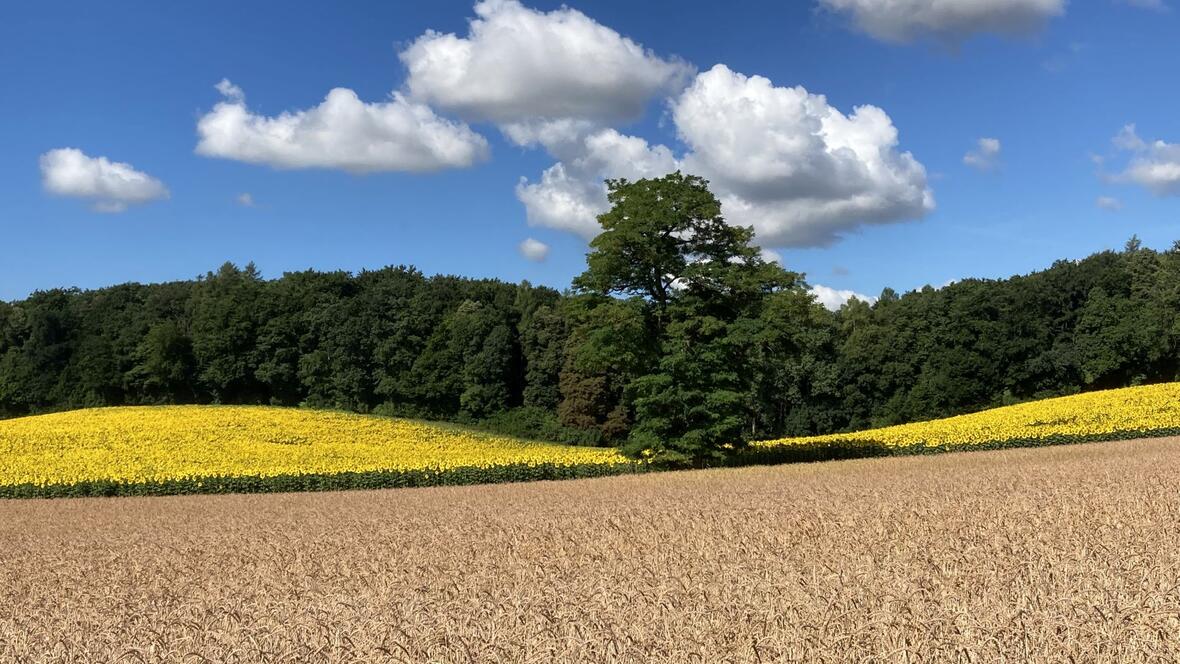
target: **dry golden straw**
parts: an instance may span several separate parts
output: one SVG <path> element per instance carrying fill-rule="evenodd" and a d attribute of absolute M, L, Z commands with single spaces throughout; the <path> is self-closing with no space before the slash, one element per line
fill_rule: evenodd
<path fill-rule="evenodd" d="M 33 662 L 880 662 L 1180 661 L 1180 439 L 1158 439 L 1088 445 L 618 477 L 567 482 L 313 494 L 0 501 L 0 661 Z"/>

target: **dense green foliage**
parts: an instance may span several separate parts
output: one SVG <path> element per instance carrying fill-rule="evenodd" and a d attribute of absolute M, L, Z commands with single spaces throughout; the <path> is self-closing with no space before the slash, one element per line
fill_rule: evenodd
<path fill-rule="evenodd" d="M 854 300 L 838 312 L 828 312 L 812 300 L 801 277 L 760 259 L 748 230 L 727 226 L 703 180 L 675 173 L 662 179 L 610 183 L 613 209 L 601 218 L 605 231 L 592 243 L 587 269 L 567 295 L 548 288 L 445 276 L 427 277 L 408 266 L 350 273 L 305 271 L 265 281 L 253 267 L 228 265 L 195 280 L 151 285 L 127 284 L 97 290 L 55 289 L 0 306 L 0 417 L 100 405 L 175 403 L 253 403 L 310 406 L 478 423 L 511 433 L 584 444 L 617 444 L 635 453 L 674 459 L 709 459 L 752 439 L 822 433 L 940 417 L 1029 399 L 1180 378 L 1180 244 L 1161 253 L 1131 241 L 1124 249 L 1057 263 L 1042 272 L 1000 280 L 971 279 L 899 295 L 887 289 L 874 306 Z"/>
<path fill-rule="evenodd" d="M 792 297 L 805 306 L 809 299 L 798 276 L 762 259 L 751 229 L 729 226 L 722 217 L 720 204 L 700 178 L 675 173 L 659 179 L 608 182 L 611 210 L 599 218 L 603 230 L 591 243 L 587 270 L 573 282 L 590 315 L 574 324 L 586 334 L 574 338 L 576 357 L 591 360 L 574 363 L 572 370 L 605 371 L 593 358 L 628 357 L 621 380 L 612 381 L 623 388 L 611 396 L 633 422 L 624 449 L 633 455 L 672 461 L 717 460 L 742 441 L 755 422 L 758 355 L 754 348 L 767 325 L 761 314 L 776 297 Z M 631 313 L 626 335 L 618 333 L 619 325 L 598 315 L 610 315 L 622 308 Z"/>

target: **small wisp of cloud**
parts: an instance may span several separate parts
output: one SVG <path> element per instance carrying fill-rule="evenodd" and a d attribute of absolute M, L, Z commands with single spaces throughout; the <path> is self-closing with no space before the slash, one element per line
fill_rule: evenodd
<path fill-rule="evenodd" d="M 242 207 L 253 208 L 257 205 L 251 193 L 247 192 L 239 193 L 235 198 L 235 202 Z"/>
<path fill-rule="evenodd" d="M 837 311 L 852 299 L 856 299 L 873 305 L 877 298 L 861 294 L 851 290 L 841 290 L 818 284 L 810 286 L 809 291 L 821 305 L 832 311 Z"/>
<path fill-rule="evenodd" d="M 519 243 L 518 249 L 523 257 L 530 261 L 539 263 L 545 261 L 551 248 L 545 243 L 530 237 Z"/>
<path fill-rule="evenodd" d="M 1121 210 L 1123 206 L 1121 201 L 1116 198 L 1108 196 L 1099 196 L 1096 200 L 1096 204 L 1098 208 L 1109 211 L 1116 211 Z"/>
<path fill-rule="evenodd" d="M 243 103 L 245 100 L 245 94 L 241 87 L 234 84 L 226 78 L 224 78 L 215 85 L 215 89 L 227 99 L 235 103 Z"/>
<path fill-rule="evenodd" d="M 1164 13 L 1170 12 L 1171 7 L 1162 0 L 1119 0 L 1124 4 L 1134 7 Z"/>
<path fill-rule="evenodd" d="M 1071 42 L 1067 49 L 1053 54 L 1042 62 L 1042 69 L 1051 74 L 1057 74 L 1063 72 L 1068 69 L 1081 57 L 1082 53 L 1088 49 L 1088 44 L 1081 42 Z"/>
<path fill-rule="evenodd" d="M 1157 196 L 1171 196 L 1180 195 L 1180 143 L 1169 143 L 1163 140 L 1146 141 L 1140 137 L 1135 124 L 1127 124 L 1111 141 L 1116 150 L 1130 155 L 1129 161 L 1121 172 L 1111 175 L 1099 174 L 1108 182 L 1137 184 Z"/>
<path fill-rule="evenodd" d="M 999 139 L 987 137 L 977 139 L 977 148 L 967 152 L 963 158 L 963 163 L 968 166 L 980 171 L 992 171 L 999 167 L 999 158 L 1002 147 Z"/>
<path fill-rule="evenodd" d="M 881 41 L 892 43 L 907 43 L 925 39 L 930 39 L 954 47 L 976 35 L 989 34 L 1017 37 L 1033 34 L 1051 19 L 1063 15 L 1067 4 L 1066 0 L 869 0 L 820 0 L 820 6 L 827 10 L 848 16 L 855 28 Z"/>

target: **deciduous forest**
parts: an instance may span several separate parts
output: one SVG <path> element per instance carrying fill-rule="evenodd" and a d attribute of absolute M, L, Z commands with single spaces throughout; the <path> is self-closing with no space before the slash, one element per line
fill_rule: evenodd
<path fill-rule="evenodd" d="M 0 416 L 13 416 L 89 406 L 178 403 L 267 404 L 337 409 L 462 422 L 516 435 L 580 444 L 621 446 L 629 453 L 677 460 L 706 459 L 749 440 L 857 429 L 946 416 L 1031 399 L 1180 378 L 1180 242 L 1165 251 L 1150 250 L 1133 237 L 1123 249 L 1056 263 L 1040 272 L 998 280 L 971 279 L 901 294 L 886 288 L 874 304 L 853 300 L 836 313 L 823 309 L 808 292 L 805 278 L 761 258 L 750 230 L 724 224 L 718 202 L 701 179 L 676 173 L 660 179 L 610 182 L 612 209 L 600 218 L 604 231 L 591 244 L 586 271 L 564 292 L 531 284 L 424 274 L 408 265 L 359 272 L 290 272 L 269 281 L 252 265 L 227 264 L 193 280 L 154 284 L 131 283 L 93 290 L 53 289 L 0 305 Z"/>

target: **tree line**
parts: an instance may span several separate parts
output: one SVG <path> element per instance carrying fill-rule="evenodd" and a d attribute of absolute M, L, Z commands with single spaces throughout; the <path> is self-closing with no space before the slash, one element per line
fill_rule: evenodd
<path fill-rule="evenodd" d="M 253 266 L 229 265 L 190 281 L 39 291 L 21 301 L 0 302 L 0 417 L 73 408 L 130 404 L 200 403 L 296 405 L 461 422 L 512 434 L 581 444 L 618 445 L 631 454 L 677 462 L 708 461 L 756 439 L 833 432 L 946 416 L 1031 399 L 1180 378 L 1180 243 L 1161 253 L 1132 238 L 1121 252 L 1107 251 L 1028 275 L 999 280 L 971 279 L 899 295 L 887 288 L 873 305 L 855 299 L 834 313 L 817 304 L 802 276 L 762 259 L 751 230 L 727 225 L 705 180 L 676 172 L 661 179 L 608 181 L 612 209 L 599 218 L 604 230 L 591 244 L 586 270 L 565 293 L 531 284 L 424 274 L 405 265 L 357 273 L 297 271 L 266 281 Z"/>

